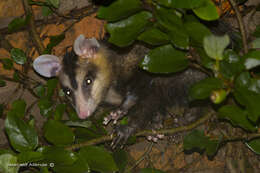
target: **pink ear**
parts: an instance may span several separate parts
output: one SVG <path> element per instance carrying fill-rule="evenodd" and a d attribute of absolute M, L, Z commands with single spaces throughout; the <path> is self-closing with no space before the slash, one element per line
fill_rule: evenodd
<path fill-rule="evenodd" d="M 74 43 L 74 44 L 73 48 L 75 53 L 79 56 L 83 57 L 84 58 L 91 58 L 95 57 L 95 55 L 100 46 L 97 40 L 94 38 L 86 39 L 82 34 L 78 36 Z"/>
<path fill-rule="evenodd" d="M 57 76 L 61 69 L 61 65 L 60 61 L 58 57 L 53 55 L 41 55 L 34 60 L 33 65 L 34 70 L 41 75 L 45 77 L 50 77 Z"/>

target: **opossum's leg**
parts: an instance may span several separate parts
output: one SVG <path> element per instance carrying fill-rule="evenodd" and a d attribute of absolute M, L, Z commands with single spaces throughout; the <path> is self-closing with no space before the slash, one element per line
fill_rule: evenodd
<path fill-rule="evenodd" d="M 125 116 L 128 112 L 128 110 L 136 104 L 138 97 L 133 94 L 132 94 L 129 92 L 128 91 L 126 98 L 121 106 L 115 111 L 110 112 L 110 114 L 106 117 L 105 118 L 103 124 L 106 125 L 112 120 L 113 120 L 113 124 L 116 124 L 118 120 Z"/>

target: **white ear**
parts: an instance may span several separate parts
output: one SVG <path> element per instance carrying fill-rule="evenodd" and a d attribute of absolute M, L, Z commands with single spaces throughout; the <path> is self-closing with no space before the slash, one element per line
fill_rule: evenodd
<path fill-rule="evenodd" d="M 45 54 L 47 55 L 42 55 L 36 58 L 33 63 L 33 67 L 36 72 L 45 77 L 50 77 L 57 76 L 60 70 L 61 70 L 61 65 L 60 60 L 57 56 L 51 55 L 49 55 Z"/>
<path fill-rule="evenodd" d="M 100 45 L 96 39 L 94 38 L 86 39 L 81 33 L 76 39 L 73 46 L 74 52 L 79 56 L 83 56 L 85 58 L 89 58 L 94 57 L 94 56 L 96 52 L 100 46 Z"/>

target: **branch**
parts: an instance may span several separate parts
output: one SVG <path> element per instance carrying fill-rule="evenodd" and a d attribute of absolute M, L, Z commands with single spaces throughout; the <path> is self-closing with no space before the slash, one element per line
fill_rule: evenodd
<path fill-rule="evenodd" d="M 234 10 L 236 15 L 236 16 L 239 26 L 242 37 L 243 46 L 244 52 L 244 54 L 248 53 L 248 48 L 247 39 L 246 32 L 242 17 L 241 18 L 241 14 L 239 10 L 235 1 L 233 0 L 229 0 L 229 2 Z"/>
<path fill-rule="evenodd" d="M 157 131 L 150 130 L 146 130 L 136 133 L 135 136 L 144 136 L 158 134 L 175 134 L 177 133 L 191 130 L 210 119 L 213 114 L 213 112 L 209 112 L 204 116 L 193 123 L 189 124 L 189 125 L 176 128 L 169 129 L 155 130 Z M 84 142 L 70 146 L 65 149 L 69 150 L 73 150 L 84 147 L 85 146 L 93 145 L 97 144 L 102 143 L 113 140 L 114 137 L 115 139 L 115 136 L 111 135 L 109 136 L 105 136 L 98 138 L 94 139 Z"/>

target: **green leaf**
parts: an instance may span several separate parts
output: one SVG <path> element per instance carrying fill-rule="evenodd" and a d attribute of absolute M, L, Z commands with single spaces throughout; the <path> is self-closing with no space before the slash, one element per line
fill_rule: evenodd
<path fill-rule="evenodd" d="M 118 1 L 114 1 L 113 3 L 106 7 L 105 6 L 101 6 L 98 11 L 97 16 L 99 18 L 104 19 L 110 22 L 119 20 L 129 16 L 129 15 L 133 14 L 138 11 L 141 10 L 142 4 L 140 1 L 141 0 L 116 0 Z"/>
<path fill-rule="evenodd" d="M 184 24 L 185 29 L 188 35 L 190 36 L 192 40 L 196 42 L 200 45 L 202 44 L 205 36 L 211 35 L 211 31 L 205 26 L 202 24 L 198 22 L 188 22 Z"/>
<path fill-rule="evenodd" d="M 91 127 L 92 123 L 92 122 L 88 120 L 82 121 L 83 120 L 79 121 L 67 121 L 64 123 L 68 126 L 79 127 L 87 128 Z"/>
<path fill-rule="evenodd" d="M 48 0 L 48 1 L 53 7 L 58 8 L 59 7 L 60 1 L 58 0 Z"/>
<path fill-rule="evenodd" d="M 4 109 L 5 108 L 4 104 L 0 104 L 0 119 L 3 115 Z"/>
<path fill-rule="evenodd" d="M 35 162 L 39 161 L 43 159 L 42 153 L 41 152 L 29 151 L 23 151 L 25 152 L 21 152 L 18 156 L 18 159 L 19 163 L 24 163 Z"/>
<path fill-rule="evenodd" d="M 36 148 L 38 144 L 38 137 L 36 131 L 30 126 L 23 121 L 14 114 L 9 114 L 6 119 L 5 122 L 5 129 L 9 138 L 10 142 L 12 146 L 15 150 L 20 152 L 25 151 L 32 150 Z"/>
<path fill-rule="evenodd" d="M 38 106 L 40 110 L 41 115 L 48 117 L 50 116 L 52 112 L 52 108 L 53 104 L 50 100 L 44 97 L 44 98 L 39 99 Z"/>
<path fill-rule="evenodd" d="M 150 51 L 145 57 L 142 61 L 140 65 L 142 69 L 146 70 L 153 73 L 170 73 L 180 71 L 185 69 L 188 65 L 188 61 L 186 57 L 184 52 L 175 49 L 170 45 L 166 45 L 164 46 L 158 47 Z"/>
<path fill-rule="evenodd" d="M 246 59 L 244 64 L 246 68 L 247 70 L 248 68 L 248 70 L 258 66 L 260 63 L 260 51 L 251 51 L 245 55 L 244 55 L 243 59 L 244 58 Z"/>
<path fill-rule="evenodd" d="M 17 157 L 11 154 L 7 153 L 8 154 L 4 154 L 0 155 L 0 171 L 4 173 L 18 173 L 19 167 L 19 165 L 17 161 Z M 11 165 L 18 165 L 16 166 L 9 166 Z"/>
<path fill-rule="evenodd" d="M 121 47 L 127 46 L 133 43 L 133 42 L 144 29 L 147 24 L 149 24 L 149 20 L 152 16 L 152 14 L 148 12 L 144 11 L 143 11 L 136 14 L 118 22 L 112 23 L 107 24 L 106 27 L 107 30 L 110 34 L 109 42 Z"/>
<path fill-rule="evenodd" d="M 68 165 L 72 165 L 78 158 L 76 154 L 71 151 L 65 149 L 61 147 L 45 147 L 42 152 L 45 161 L 47 161 L 49 163 L 54 163 L 54 166 L 59 165 L 63 165 L 61 166 Z"/>
<path fill-rule="evenodd" d="M 45 87 L 42 85 L 40 85 L 36 87 L 34 91 L 35 91 L 36 95 L 40 97 L 41 98 L 43 98 L 45 95 Z"/>
<path fill-rule="evenodd" d="M 6 82 L 0 79 L 0 87 L 2 87 L 6 86 Z"/>
<path fill-rule="evenodd" d="M 255 31 L 254 30 L 253 36 L 258 37 L 260 37 L 260 25 L 257 25 Z"/>
<path fill-rule="evenodd" d="M 47 82 L 47 87 L 46 85 L 47 89 L 47 95 L 45 95 L 49 98 L 51 98 L 54 94 L 54 92 L 56 88 L 58 83 L 58 79 L 56 78 L 52 79 L 49 79 Z"/>
<path fill-rule="evenodd" d="M 54 114 L 54 120 L 61 120 L 66 108 L 66 104 L 58 104 L 56 107 Z"/>
<path fill-rule="evenodd" d="M 159 4 L 166 5 L 169 7 L 169 6 L 175 8 L 184 8 L 191 9 L 196 8 L 202 6 L 205 2 L 205 0 L 166 0 L 162 2 L 164 3 L 160 2 L 162 0 L 155 0 L 158 1 Z"/>
<path fill-rule="evenodd" d="M 128 162 L 128 159 L 126 151 L 122 150 L 123 149 L 119 149 L 114 152 L 113 153 L 113 157 L 117 166 L 119 170 L 119 172 L 124 172 Z"/>
<path fill-rule="evenodd" d="M 216 7 L 214 3 L 210 0 L 205 0 L 204 5 L 201 6 L 197 8 L 194 8 L 193 11 L 198 17 L 204 20 L 206 20 L 210 21 L 215 20 L 219 18 L 219 15 Z"/>
<path fill-rule="evenodd" d="M 259 155 L 260 153 L 260 139 L 258 138 L 256 139 L 254 139 L 248 142 L 246 142 L 247 147 L 249 148 L 255 153 Z"/>
<path fill-rule="evenodd" d="M 256 122 L 259 119 L 260 115 L 260 108 L 258 103 L 260 102 L 260 94 L 257 93 L 253 91 L 248 90 L 247 88 L 241 87 L 240 88 L 236 87 L 234 92 L 235 98 L 239 103 L 245 106 L 246 106 L 248 113 L 249 111 L 248 117 L 252 122 Z"/>
<path fill-rule="evenodd" d="M 20 100 L 16 100 L 13 102 L 11 107 L 12 111 L 14 111 L 19 118 L 23 118 L 25 114 L 26 108 L 26 102 L 24 100 L 18 99 Z"/>
<path fill-rule="evenodd" d="M 244 72 L 242 73 L 236 78 L 235 83 L 235 87 L 238 88 L 243 87 L 248 88 L 250 86 L 251 82 L 251 80 L 249 72 Z"/>
<path fill-rule="evenodd" d="M 12 48 L 10 54 L 11 52 L 11 58 L 18 64 L 22 65 L 26 63 L 27 59 L 27 58 L 24 52 L 22 52 L 24 51 L 18 48 Z"/>
<path fill-rule="evenodd" d="M 27 15 L 25 19 L 20 17 L 13 19 L 8 25 L 8 32 L 13 32 L 17 31 L 23 27 L 25 27 L 28 23 L 31 17 L 31 15 Z"/>
<path fill-rule="evenodd" d="M 79 155 L 83 155 L 87 161 L 91 169 L 91 170 L 98 171 L 102 173 L 118 171 L 118 169 L 111 154 L 103 148 L 102 147 L 92 146 L 88 146 L 83 148 L 79 151 Z"/>
<path fill-rule="evenodd" d="M 213 90 L 215 90 L 223 88 L 224 86 L 223 82 L 220 79 L 211 77 L 209 78 L 207 78 L 196 83 L 191 87 L 189 92 L 192 99 L 204 99 L 210 96 Z"/>
<path fill-rule="evenodd" d="M 61 146 L 68 145 L 73 143 L 75 139 L 75 136 L 70 128 L 58 121 L 54 120 L 48 120 L 44 126 L 44 135 L 47 140 L 55 145 Z"/>
<path fill-rule="evenodd" d="M 158 29 L 156 28 L 150 28 L 148 29 L 138 36 L 138 40 L 140 40 L 147 43 L 151 45 L 159 45 L 164 44 L 169 42 L 169 38 L 168 38 L 167 34 L 166 34 Z"/>
<path fill-rule="evenodd" d="M 252 48 L 256 49 L 259 48 L 260 48 L 260 37 L 258 38 L 257 38 L 254 40 L 253 41 L 251 44 L 252 44 Z"/>
<path fill-rule="evenodd" d="M 230 41 L 228 35 L 221 36 L 209 35 L 210 36 L 206 36 L 203 41 L 203 46 L 208 56 L 214 59 L 218 60 L 222 60 L 223 58 L 223 53 L 226 47 L 229 45 Z"/>
<path fill-rule="evenodd" d="M 12 60 L 8 58 L 3 58 L 5 59 L 1 59 L 2 65 L 3 63 L 3 68 L 7 70 L 11 70 L 13 67 L 13 61 Z"/>
<path fill-rule="evenodd" d="M 218 110 L 218 117 L 221 118 L 227 119 L 231 121 L 231 123 L 235 126 L 239 126 L 246 130 L 251 131 L 255 131 L 258 129 L 248 120 L 246 111 L 244 111 L 238 107 L 233 105 L 226 105 L 222 107 Z"/>
<path fill-rule="evenodd" d="M 157 169 L 151 168 L 142 168 L 139 173 L 166 173 Z"/>
<path fill-rule="evenodd" d="M 18 82 L 19 82 L 20 78 L 19 74 L 15 71 L 13 75 L 13 79 Z"/>
<path fill-rule="evenodd" d="M 48 45 L 47 45 L 45 50 L 44 50 L 43 54 L 51 54 L 52 49 L 56 46 L 61 42 L 64 40 L 65 36 L 65 34 L 59 34 L 61 35 L 54 36 L 50 36 L 50 41 Z"/>
<path fill-rule="evenodd" d="M 42 14 L 45 18 L 46 17 L 52 14 L 54 12 L 47 6 L 42 6 Z"/>

